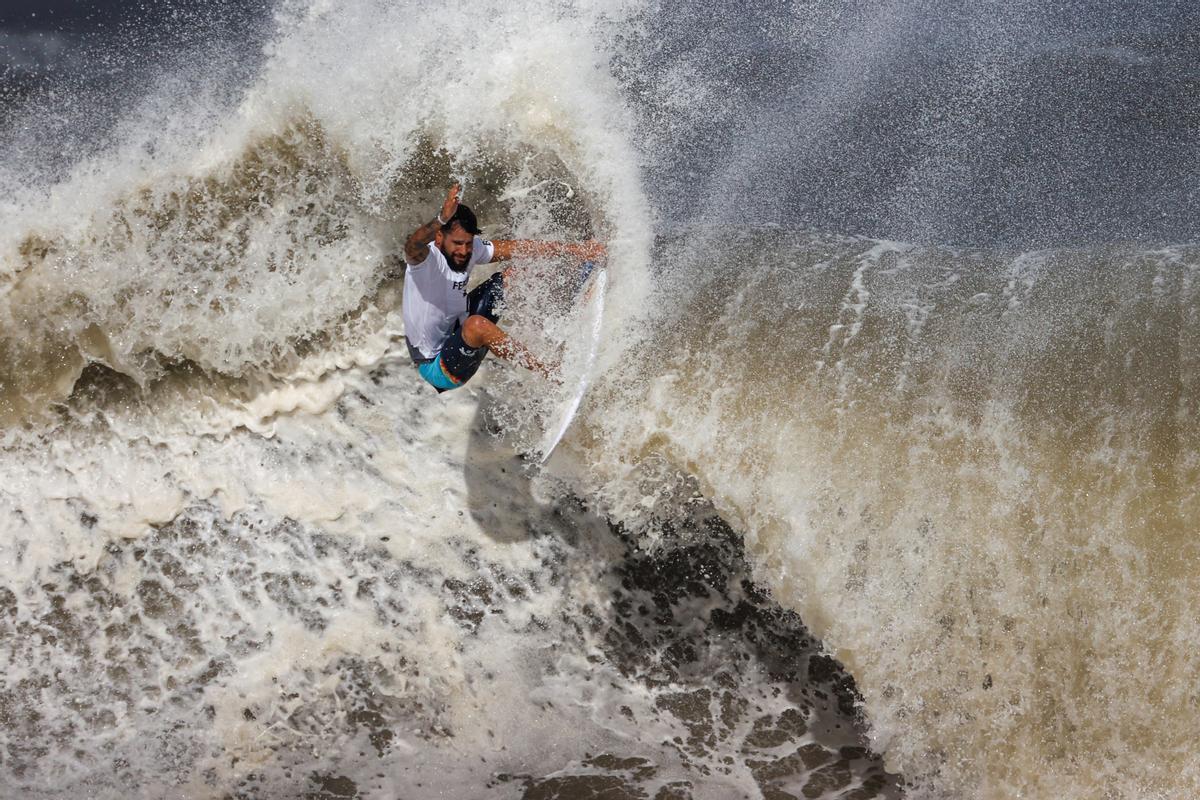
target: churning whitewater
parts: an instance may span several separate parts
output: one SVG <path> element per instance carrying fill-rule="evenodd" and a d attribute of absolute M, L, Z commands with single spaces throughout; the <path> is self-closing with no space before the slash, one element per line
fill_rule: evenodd
<path fill-rule="evenodd" d="M 1200 262 L 1194 193 L 1199 164 L 1187 14 L 1149 3 L 1122 17 L 1099 3 L 1041 4 L 797 2 L 751 10 L 683 1 L 414 4 L 282 2 L 247 26 L 202 26 L 132 72 L 26 79 L 0 100 L 0 796 L 39 798 L 825 798 L 1192 797 L 1199 791 L 1200 615 Z M 439 396 L 412 369 L 401 318 L 404 240 L 458 181 L 489 238 L 602 239 L 609 249 L 603 340 L 577 420 L 546 465 L 536 451 L 566 389 L 491 357 L 468 386 Z M 589 359 L 562 295 L 566 265 L 527 258 L 507 302 L 505 325 L 536 352 L 561 355 L 568 386 Z M 4 33 L 10 79 L 39 39 Z M 87 54 L 125 45 L 92 39 Z"/>

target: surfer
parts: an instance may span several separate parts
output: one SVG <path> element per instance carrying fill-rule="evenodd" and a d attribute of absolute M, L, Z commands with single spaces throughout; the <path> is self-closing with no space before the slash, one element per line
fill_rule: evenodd
<path fill-rule="evenodd" d="M 554 369 L 502 330 L 497 323 L 506 285 L 515 269 L 511 266 L 496 273 L 468 293 L 466 287 L 472 269 L 477 265 L 523 257 L 545 257 L 566 256 L 583 262 L 604 258 L 605 246 L 597 241 L 569 242 L 482 239 L 475 214 L 458 200 L 462 189 L 457 183 L 451 187 L 437 217 L 414 230 L 405 243 L 406 268 L 402 308 L 408 350 L 422 377 L 440 392 L 456 388 L 470 380 L 488 352 L 550 378 Z"/>

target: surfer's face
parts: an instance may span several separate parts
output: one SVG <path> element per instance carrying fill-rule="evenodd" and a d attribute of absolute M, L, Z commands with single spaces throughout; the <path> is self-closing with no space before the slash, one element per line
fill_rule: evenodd
<path fill-rule="evenodd" d="M 435 236 L 435 242 L 445 257 L 451 269 L 457 272 L 465 272 L 472 252 L 473 236 L 456 222 L 447 234 L 439 230 Z"/>

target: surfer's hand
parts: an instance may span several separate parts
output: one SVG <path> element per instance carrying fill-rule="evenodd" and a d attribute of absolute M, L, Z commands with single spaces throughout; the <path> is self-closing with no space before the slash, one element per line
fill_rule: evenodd
<path fill-rule="evenodd" d="M 440 220 L 450 220 L 457 210 L 459 203 L 459 196 L 461 192 L 461 185 L 456 183 L 451 187 L 443 204 L 440 215 Z"/>

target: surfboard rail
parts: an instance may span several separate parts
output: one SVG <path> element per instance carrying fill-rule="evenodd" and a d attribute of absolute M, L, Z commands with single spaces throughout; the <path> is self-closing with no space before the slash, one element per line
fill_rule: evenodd
<path fill-rule="evenodd" d="M 601 338 L 607 274 L 606 269 L 601 267 L 584 272 L 585 278 L 591 278 L 590 284 L 584 291 L 586 312 L 591 314 L 590 340 L 585 356 L 583 368 L 570 396 L 560 407 L 560 411 L 552 416 L 541 447 L 541 464 L 547 462 L 571 425 L 589 386 L 597 357 Z"/>

